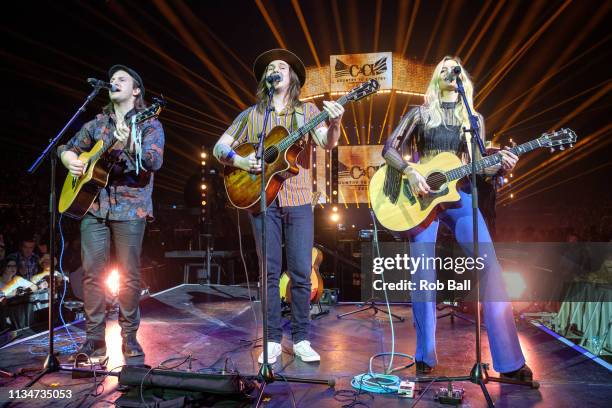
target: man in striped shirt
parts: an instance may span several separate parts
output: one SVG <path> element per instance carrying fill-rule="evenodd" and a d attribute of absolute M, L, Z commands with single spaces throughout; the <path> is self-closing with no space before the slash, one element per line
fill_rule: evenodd
<path fill-rule="evenodd" d="M 306 136 L 304 149 L 297 159 L 299 174 L 286 180 L 274 202 L 268 208 L 266 223 L 268 280 L 268 362 L 273 364 L 282 353 L 281 342 L 282 336 L 279 280 L 282 264 L 282 238 L 284 230 L 288 270 L 291 281 L 292 335 L 294 353 L 304 361 L 309 362 L 320 361 L 320 356 L 311 346 L 308 340 L 310 291 L 311 287 L 311 253 L 314 237 L 314 226 L 311 206 L 312 198 L 312 152 L 315 144 L 329 150 L 335 146 L 340 134 L 340 122 L 345 109 L 336 102 L 323 101 L 324 107 L 330 118 L 328 127 L 323 123 Z M 268 102 L 268 76 L 275 74 L 280 75 L 280 80 L 275 82 L 275 88 L 271 103 L 272 108 L 264 134 L 268 133 L 273 127 L 281 125 L 292 131 L 302 126 L 320 112 L 315 104 L 299 102 L 300 91 L 305 81 L 305 66 L 295 54 L 283 49 L 274 49 L 261 54 L 255 61 L 253 71 L 259 83 L 257 91 L 257 103 L 239 114 L 214 147 L 214 156 L 223 163 L 254 173 L 261 172 L 261 166 L 254 156 L 242 157 L 234 152 L 233 147 L 244 142 L 257 143 L 262 129 L 265 112 Z M 250 215 L 257 251 L 260 257 L 262 215 Z M 259 363 L 263 363 L 263 353 L 259 357 Z"/>

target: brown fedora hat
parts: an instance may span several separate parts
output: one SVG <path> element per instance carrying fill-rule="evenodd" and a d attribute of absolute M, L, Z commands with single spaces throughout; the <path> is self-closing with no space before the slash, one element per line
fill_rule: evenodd
<path fill-rule="evenodd" d="M 273 49 L 260 54 L 255 61 L 253 67 L 253 72 L 257 81 L 260 81 L 269 63 L 276 60 L 281 60 L 287 62 L 292 68 L 299 78 L 300 84 L 302 86 L 304 85 L 306 77 L 306 71 L 305 66 L 299 57 L 298 57 L 293 53 L 284 49 Z"/>

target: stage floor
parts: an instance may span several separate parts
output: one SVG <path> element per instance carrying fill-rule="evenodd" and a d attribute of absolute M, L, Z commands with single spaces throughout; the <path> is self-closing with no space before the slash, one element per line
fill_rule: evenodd
<path fill-rule="evenodd" d="M 143 300 L 141 306 L 142 318 L 139 339 L 146 353 L 146 364 L 156 366 L 169 358 L 193 355 L 193 371 L 208 367 L 222 368 L 226 363 L 244 374 L 257 373 L 256 359 L 261 351 L 261 341 L 256 348 L 245 347 L 243 341 L 255 338 L 255 323 L 246 289 L 239 287 L 219 286 L 182 285 Z M 608 369 L 527 322 L 520 321 L 519 333 L 526 358 L 541 386 L 536 390 L 524 387 L 489 383 L 487 387 L 497 407 L 608 407 L 612 398 L 612 375 Z M 367 372 L 369 359 L 374 354 L 391 350 L 391 331 L 385 314 L 373 315 L 371 311 L 337 319 L 335 315 L 356 309 L 355 305 L 338 305 L 329 314 L 312 322 L 311 335 L 312 346 L 321 354 L 321 364 L 305 363 L 295 359 L 291 353 L 289 324 L 285 325 L 284 353 L 281 360 L 273 366 L 277 374 L 336 380 L 335 390 L 351 390 L 350 382 L 353 376 Z M 54 373 L 43 378 L 33 389 L 72 390 L 72 398 L 61 400 L 12 400 L 15 407 L 69 407 L 110 406 L 120 395 L 115 377 L 105 378 L 98 397 L 87 396 L 93 389 L 93 379 L 71 379 L 70 373 Z M 474 331 L 471 323 L 456 318 L 453 324 L 447 317 L 439 320 L 437 332 L 439 365 L 434 372 L 437 376 L 467 375 L 474 362 Z M 292 392 L 298 407 L 339 407 L 344 404 L 334 399 L 334 390 L 324 386 L 274 382 L 265 389 L 270 398 L 265 407 L 292 407 Z M 40 367 L 43 358 L 34 354 L 38 349 L 36 343 L 45 338 L 44 334 L 32 339 L 22 340 L 0 349 L 0 368 L 14 372 L 25 367 Z M 406 318 L 405 322 L 395 322 L 396 352 L 414 354 L 415 336 L 409 305 L 394 305 L 391 311 Z M 122 366 L 120 329 L 114 320 L 107 326 L 107 342 L 110 360 L 107 369 Z M 370 407 L 409 407 L 413 400 L 384 395 L 361 395 L 360 401 Z M 455 383 L 465 389 L 464 407 L 485 407 L 486 403 L 478 386 L 470 383 Z M 24 375 L 14 380 L 1 379 L 0 402 L 8 401 L 9 391 L 21 388 L 29 380 Z M 418 407 L 441 406 L 433 399 L 435 390 L 444 383 L 431 387 L 419 402 Z M 486 330 L 483 330 L 483 362 L 490 362 Z M 84 323 L 80 322 L 70 327 L 73 335 L 82 336 Z M 396 373 L 401 377 L 415 376 L 413 367 Z M 261 334 L 261 318 L 259 303 L 255 304 Z M 395 368 L 404 362 L 396 356 Z M 66 362 L 68 355 L 60 355 L 60 362 Z M 64 329 L 57 332 L 66 338 Z"/>

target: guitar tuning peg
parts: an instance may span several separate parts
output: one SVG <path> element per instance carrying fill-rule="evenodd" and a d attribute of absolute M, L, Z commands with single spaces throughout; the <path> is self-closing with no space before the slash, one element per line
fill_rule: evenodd
<path fill-rule="evenodd" d="M 572 147 L 574 146 L 572 142 L 569 146 L 570 148 L 574 148 Z"/>
<path fill-rule="evenodd" d="M 562 144 L 559 148 L 560 152 L 561 151 L 565 150 L 565 148 Z"/>
<path fill-rule="evenodd" d="M 552 147 L 550 149 L 550 153 L 554 153 L 555 149 L 556 148 Z"/>

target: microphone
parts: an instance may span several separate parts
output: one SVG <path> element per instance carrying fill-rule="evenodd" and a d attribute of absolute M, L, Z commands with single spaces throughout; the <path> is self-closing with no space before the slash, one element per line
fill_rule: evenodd
<path fill-rule="evenodd" d="M 114 85 L 110 83 L 104 82 L 104 81 L 93 78 L 88 78 L 87 81 L 90 85 L 97 88 L 101 88 L 110 90 L 112 92 L 116 92 L 120 90 Z"/>
<path fill-rule="evenodd" d="M 446 78 L 446 82 L 450 83 L 458 77 L 461 73 L 461 68 L 460 66 L 456 66 L 452 68 L 451 68 Z"/>
<path fill-rule="evenodd" d="M 271 84 L 276 82 L 280 82 L 282 79 L 282 75 L 279 73 L 272 73 L 274 74 L 270 74 L 266 79 L 267 82 Z"/>

